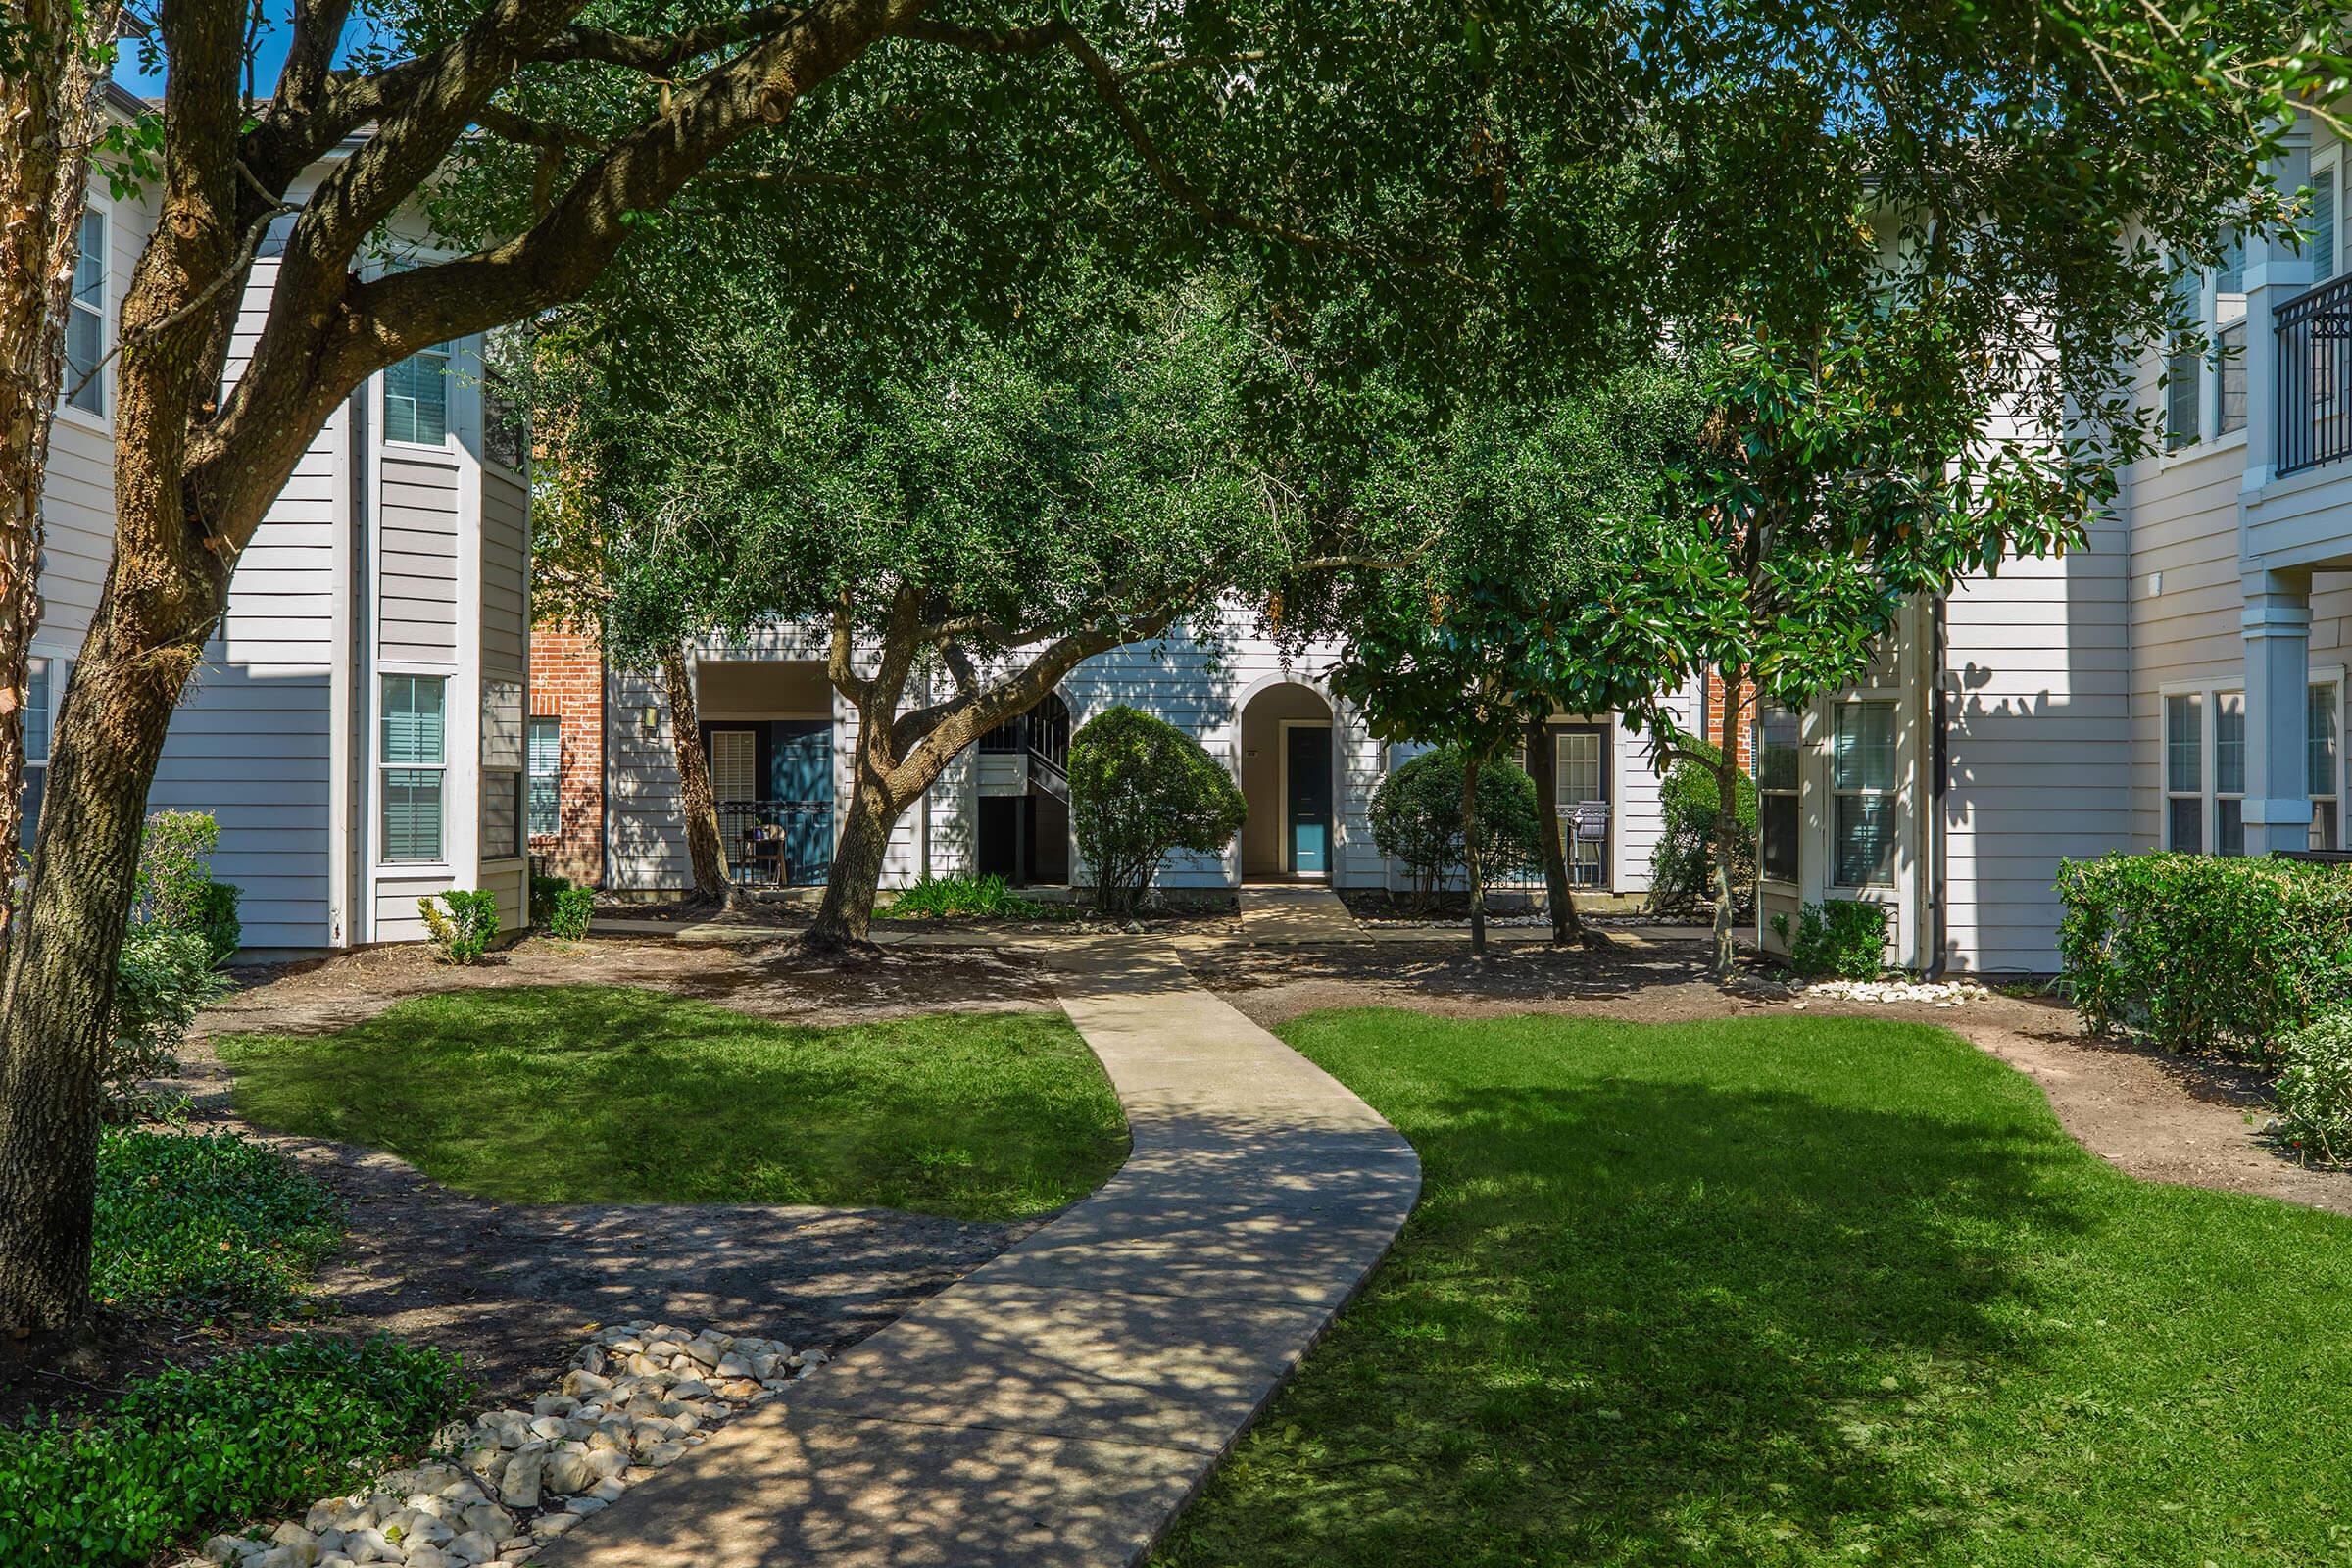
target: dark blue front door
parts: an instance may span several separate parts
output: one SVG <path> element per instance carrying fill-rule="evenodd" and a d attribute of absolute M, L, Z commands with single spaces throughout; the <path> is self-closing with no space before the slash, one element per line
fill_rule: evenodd
<path fill-rule="evenodd" d="M 1285 730 L 1286 801 L 1289 871 L 1302 875 L 1329 874 L 1332 805 L 1332 733 L 1328 725 L 1298 724 Z"/>
<path fill-rule="evenodd" d="M 770 797 L 784 816 L 783 882 L 794 887 L 824 883 L 830 863 L 833 828 L 832 808 L 833 793 L 831 724 L 825 720 L 775 721 L 770 727 Z"/>

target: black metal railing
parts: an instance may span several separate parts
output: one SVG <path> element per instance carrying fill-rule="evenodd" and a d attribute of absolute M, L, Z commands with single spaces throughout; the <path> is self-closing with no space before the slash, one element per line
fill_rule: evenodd
<path fill-rule="evenodd" d="M 2278 307 L 2273 315 L 2278 347 L 2276 472 L 2281 476 L 2352 456 L 2352 273 L 2300 294 Z"/>
<path fill-rule="evenodd" d="M 773 888 L 821 885 L 829 872 L 832 847 L 833 807 L 829 801 L 742 801 L 718 803 L 717 811 L 730 879 L 739 887 Z"/>

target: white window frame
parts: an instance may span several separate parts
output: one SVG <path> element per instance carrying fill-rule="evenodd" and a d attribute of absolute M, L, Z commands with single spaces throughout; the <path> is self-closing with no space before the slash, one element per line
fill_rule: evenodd
<path fill-rule="evenodd" d="M 2328 766 L 2330 793 L 2319 794 L 2310 789 L 2311 733 L 2306 722 L 2306 794 L 2315 807 L 2310 848 L 2317 850 L 2342 850 L 2344 831 L 2342 811 L 2344 769 L 2344 669 L 2340 666 L 2328 666 L 2309 671 L 2309 690 L 2314 693 L 2327 689 L 2331 695 L 2326 707 L 2333 724 L 2333 756 Z M 2320 843 L 2323 803 L 2328 809 L 2329 843 Z"/>
<path fill-rule="evenodd" d="M 1829 846 L 1826 885 L 1840 892 L 1893 891 L 1897 885 L 1894 861 L 1899 858 L 1903 788 L 1903 709 L 1899 696 L 1864 691 L 1838 697 L 1829 705 L 1828 803 L 1827 823 Z M 1849 709 L 1880 707 L 1888 710 L 1892 724 L 1889 745 L 1893 772 L 1892 783 L 1884 789 L 1839 787 L 1837 774 L 1837 727 L 1838 715 Z M 1886 874 L 1884 879 L 1850 883 L 1843 881 L 1839 835 L 1839 802 L 1847 798 L 1882 798 L 1886 801 L 1890 821 Z"/>
<path fill-rule="evenodd" d="M 479 681 L 482 710 L 480 733 L 481 799 L 476 814 L 481 836 L 480 858 L 486 862 L 515 860 L 528 855 L 526 776 L 528 764 L 528 730 L 529 722 L 527 682 L 516 676 L 488 674 Z M 488 842 L 486 808 L 502 790 L 514 808 L 514 833 L 511 847 L 493 847 Z M 515 724 L 510 750 L 500 751 L 493 705 L 501 693 L 509 694 Z"/>
<path fill-rule="evenodd" d="M 27 660 L 26 685 L 24 693 L 24 716 L 20 729 L 24 737 L 24 764 L 25 768 L 44 767 L 49 763 L 53 745 L 57 705 L 57 675 L 64 662 L 49 656 L 33 654 Z M 31 743 L 31 718 L 36 707 L 33 681 L 37 678 L 39 682 L 37 707 L 41 720 L 41 747 L 36 755 Z"/>
<path fill-rule="evenodd" d="M 2308 242 L 2301 254 L 2314 261 L 2310 284 L 2316 286 L 2343 274 L 2346 270 L 2344 247 L 2346 238 L 2344 175 L 2341 143 L 2312 154 L 2309 182 L 2316 191 L 2324 174 L 2330 176 L 2329 251 L 2328 270 L 2322 273 Z"/>
<path fill-rule="evenodd" d="M 455 676 L 445 671 L 379 667 L 376 679 L 373 719 L 377 795 L 375 810 L 376 866 L 420 874 L 450 871 L 451 825 L 449 796 L 451 705 Z M 390 762 L 384 756 L 385 684 L 394 679 L 440 681 L 443 701 L 441 762 Z M 392 858 L 384 830 L 384 810 L 390 797 L 387 775 L 393 772 L 438 772 L 439 855 L 427 859 Z"/>
<path fill-rule="evenodd" d="M 2212 855 L 2238 858 L 2244 857 L 2245 825 L 2242 811 L 2249 748 L 2255 743 L 2249 727 L 2245 692 L 2237 687 L 2218 687 L 2212 692 L 2208 709 L 2210 718 L 2207 742 L 2207 783 L 2211 805 L 2208 816 Z M 2226 791 L 2222 786 L 2222 726 L 2225 708 L 2234 700 L 2238 731 L 2237 789 Z M 2235 805 L 2237 848 L 2233 851 L 2223 848 L 2225 807 Z"/>
<path fill-rule="evenodd" d="M 2199 684 L 2168 684 L 2159 689 L 2159 781 L 2161 806 L 2158 841 L 2162 849 L 2171 853 L 2209 854 L 2214 840 L 2210 795 L 2212 772 L 2212 688 Z M 2191 699 L 2197 717 L 2198 732 L 2195 751 L 2197 773 L 2192 789 L 2176 787 L 2171 766 L 2174 749 L 2173 703 L 2175 698 Z M 2199 843 L 2185 850 L 2173 841 L 2174 801 L 2194 800 L 2198 805 Z"/>
<path fill-rule="evenodd" d="M 97 369 L 88 388 L 96 394 L 97 408 L 84 407 L 70 400 L 78 377 L 70 362 L 63 368 L 57 394 L 59 416 L 103 430 L 111 430 L 113 404 L 110 394 L 112 377 L 105 359 L 113 347 L 111 325 L 115 318 L 115 284 L 112 249 L 114 231 L 112 204 L 93 195 L 86 198 L 84 220 L 95 220 L 100 227 L 98 301 L 94 309 L 97 319 Z M 93 311 L 70 284 L 68 291 L 68 332 L 74 314 Z"/>
<path fill-rule="evenodd" d="M 456 346 L 453 342 L 427 346 L 376 374 L 378 426 L 383 446 L 395 449 L 445 454 L 449 452 L 459 427 L 457 404 L 451 393 L 455 371 Z M 443 438 L 437 443 L 391 436 L 389 432 L 390 376 L 396 366 L 425 358 L 437 358 L 442 362 L 443 415 Z"/>
<path fill-rule="evenodd" d="M 562 832 L 563 727 L 561 714 L 526 714 L 524 723 L 525 770 L 523 832 L 525 843 L 536 837 L 552 837 Z M 548 784 L 553 822 L 543 831 L 534 831 L 531 824 L 532 792 L 543 778 Z M 552 726 L 554 735 L 553 755 L 555 766 L 546 772 L 540 771 L 535 764 L 538 753 L 532 743 L 534 732 L 542 725 Z"/>

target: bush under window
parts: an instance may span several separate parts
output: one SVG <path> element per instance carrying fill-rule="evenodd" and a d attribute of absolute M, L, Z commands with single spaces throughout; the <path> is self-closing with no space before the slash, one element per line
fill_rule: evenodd
<path fill-rule="evenodd" d="M 1887 911 L 1884 906 L 1864 900 L 1832 900 L 1825 903 L 1804 905 L 1793 936 L 1789 935 L 1786 914 L 1774 916 L 1775 930 L 1788 942 L 1790 967 L 1803 978 L 1876 979 L 1886 968 L 1885 951 L 1887 933 Z"/>
<path fill-rule="evenodd" d="M 2352 866 L 2159 853 L 2062 862 L 2057 886 L 2065 910 L 2059 931 L 2063 983 L 2086 1028 L 2140 1037 L 2172 1050 L 2221 1050 L 2263 1058 L 2288 1034 L 2352 1004 Z"/>

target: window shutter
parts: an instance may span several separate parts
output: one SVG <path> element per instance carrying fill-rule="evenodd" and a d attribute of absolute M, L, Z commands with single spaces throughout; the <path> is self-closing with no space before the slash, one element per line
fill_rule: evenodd
<path fill-rule="evenodd" d="M 2328 169 L 2318 172 L 2314 177 L 2311 219 L 2313 276 L 2315 282 L 2325 281 L 2333 276 L 2336 270 L 2336 220 L 2334 210 L 2336 202 L 2336 170 Z"/>
<path fill-rule="evenodd" d="M 721 730 L 712 732 L 711 757 L 714 798 L 720 802 L 749 802 L 757 799 L 756 769 L 757 754 L 757 734 L 748 730 Z"/>

